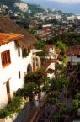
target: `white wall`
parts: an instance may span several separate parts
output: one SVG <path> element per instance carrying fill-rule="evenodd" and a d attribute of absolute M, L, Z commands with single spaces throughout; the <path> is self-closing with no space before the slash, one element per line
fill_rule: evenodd
<path fill-rule="evenodd" d="M 11 42 L 10 43 L 0 46 L 0 107 L 2 107 L 8 103 L 8 99 L 6 86 L 6 82 L 9 81 L 10 90 L 10 94 L 12 98 L 13 96 L 13 92 L 16 92 L 19 88 L 23 88 L 24 86 L 24 73 L 27 73 L 27 68 L 29 64 L 33 67 L 33 54 L 31 50 L 28 57 L 27 55 L 24 59 L 22 56 L 22 50 L 19 46 L 20 53 L 20 57 L 18 53 L 18 48 L 16 48 L 14 41 Z M 3 51 L 7 51 L 5 50 L 10 50 L 11 64 L 8 64 L 10 65 L 3 67 L 2 65 L 1 54 Z M 19 79 L 19 72 L 20 71 L 21 76 Z"/>
<path fill-rule="evenodd" d="M 76 63 L 80 62 L 80 57 L 74 56 L 68 56 L 68 61 L 70 61 L 74 63 Z"/>
<path fill-rule="evenodd" d="M 19 88 L 23 87 L 24 83 L 23 76 L 24 76 L 22 70 L 22 55 L 20 58 L 18 55 L 18 51 L 16 47 L 15 48 L 15 44 L 14 41 L 10 42 L 10 43 L 0 46 L 0 88 L 1 86 L 0 91 L 0 103 L 4 103 L 3 104 L 7 103 L 7 93 L 6 86 L 6 82 L 9 81 L 9 82 L 11 97 L 13 97 L 13 92 L 17 90 Z M 10 65 L 3 67 L 2 65 L 1 54 L 3 51 L 7 51 L 5 50 L 10 50 L 11 64 L 8 64 Z M 19 79 L 19 71 L 21 71 L 21 79 Z"/>

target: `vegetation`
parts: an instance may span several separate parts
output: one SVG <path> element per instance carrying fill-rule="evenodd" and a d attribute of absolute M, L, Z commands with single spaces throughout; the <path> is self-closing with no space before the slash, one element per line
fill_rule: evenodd
<path fill-rule="evenodd" d="M 18 97 L 14 97 L 11 103 L 10 103 L 4 108 L 0 110 L 0 118 L 12 117 L 14 113 L 17 113 L 21 111 L 21 106 L 23 102 L 22 98 L 17 96 Z"/>
<path fill-rule="evenodd" d="M 20 10 L 16 8 L 14 8 L 14 3 L 17 2 L 21 2 L 21 0 L 7 0 L 7 3 L 6 0 L 0 0 L 0 4 L 7 5 L 9 9 L 9 10 L 16 11 L 20 12 Z"/>
<path fill-rule="evenodd" d="M 44 49 L 46 42 L 44 40 L 40 40 L 36 42 L 35 47 L 38 49 Z"/>
<path fill-rule="evenodd" d="M 49 44 L 54 44 L 52 45 L 56 44 L 55 45 L 58 43 L 62 43 L 61 42 L 65 44 L 67 48 L 68 46 L 69 48 L 69 46 L 77 44 L 77 45 L 80 44 L 80 34 L 79 34 L 75 32 L 66 32 L 62 34 L 59 34 L 55 29 L 55 35 L 56 36 L 52 37 L 52 39 L 48 41 L 47 39 L 46 43 Z M 63 46 L 64 48 L 64 45 Z"/>
<path fill-rule="evenodd" d="M 38 96 L 40 100 L 40 92 L 41 92 L 41 89 L 40 86 L 45 83 L 45 74 L 43 69 L 41 69 L 35 72 L 30 73 L 28 75 L 25 76 L 25 89 L 26 89 L 26 85 L 28 89 L 27 90 L 31 90 L 30 94 L 32 91 L 35 92 L 33 91 L 34 90 L 33 87 L 34 85 L 32 85 L 32 87 L 29 86 L 27 86 L 29 82 L 29 84 L 34 83 L 37 86 L 35 87 L 35 91 L 36 93 L 38 93 Z M 28 88 L 29 87 L 29 88 Z"/>
<path fill-rule="evenodd" d="M 29 5 L 29 9 L 31 12 L 32 17 L 34 14 L 43 12 L 46 11 L 39 6 L 40 5 L 32 4 L 27 4 Z"/>
<path fill-rule="evenodd" d="M 10 116 L 12 116 L 14 112 L 15 113 L 20 112 L 21 108 L 22 101 L 22 97 L 26 98 L 29 97 L 29 102 L 30 102 L 34 101 L 34 97 L 37 92 L 38 94 L 38 100 L 40 100 L 40 95 L 41 91 L 46 92 L 47 97 L 46 98 L 46 105 L 48 104 L 56 106 L 56 111 L 52 118 L 53 120 L 58 121 L 59 121 L 59 118 L 63 117 L 63 119 L 65 115 L 69 115 L 74 113 L 71 112 L 77 112 L 77 110 L 80 106 L 80 82 L 79 84 L 80 78 L 80 63 L 76 71 L 78 73 L 72 72 L 72 76 L 67 77 L 66 72 L 66 66 L 67 62 L 66 51 L 69 46 L 76 44 L 80 44 L 80 35 L 78 34 L 69 32 L 61 34 L 58 34 L 57 30 L 55 30 L 55 36 L 50 40 L 45 42 L 44 40 L 39 40 L 35 45 L 36 49 L 42 50 L 42 51 L 37 53 L 37 55 L 41 56 L 43 60 L 44 59 L 45 61 L 45 56 L 47 55 L 47 51 L 45 49 L 45 45 L 48 44 L 55 44 L 57 49 L 61 50 L 60 51 L 59 59 L 61 64 L 56 64 L 55 78 L 50 80 L 51 79 L 46 79 L 45 71 L 41 69 L 35 72 L 30 73 L 25 76 L 25 84 L 23 89 L 19 89 L 12 101 L 12 102 L 7 105 L 4 109 L 0 110 L 0 118 L 4 118 Z M 32 16 L 36 13 L 40 12 L 44 12 L 44 9 L 40 8 L 40 6 L 31 4 L 29 4 L 29 7 L 30 13 L 24 13 L 25 17 L 29 17 L 30 14 Z M 13 6 L 14 2 L 20 2 L 20 0 L 7 0 L 6 4 L 10 7 L 9 8 L 13 9 Z M 67 103 L 68 97 L 71 97 L 71 108 L 69 108 Z M 28 54 L 29 53 L 25 50 L 27 49 L 23 49 L 23 57 L 26 57 Z M 28 31 L 34 35 L 36 34 L 36 30 L 32 29 Z M 0 3 L 5 3 L 5 0 L 1 0 Z M 70 28 L 70 31 L 72 31 L 75 29 L 73 27 L 72 30 Z M 57 24 L 58 24 L 55 19 L 54 23 Z M 41 88 L 41 85 L 43 85 L 43 88 Z M 50 9 L 49 12 L 51 12 Z M 24 21 L 23 23 L 25 24 Z M 29 19 L 31 18 L 27 18 Z M 63 95 L 63 99 L 62 97 Z M 46 22 L 47 24 L 47 21 Z"/>
<path fill-rule="evenodd" d="M 25 85 L 23 89 L 19 89 L 16 94 L 17 96 L 22 97 L 26 100 L 26 98 L 29 98 L 29 102 L 35 101 L 34 100 L 34 96 L 37 91 L 37 89 L 38 89 L 36 84 L 33 82 L 29 82 L 26 84 Z"/>
<path fill-rule="evenodd" d="M 61 52 L 60 54 L 63 56 L 64 56 L 67 49 L 67 48 L 66 44 L 61 41 L 57 41 L 56 46 L 58 48 L 62 51 Z"/>
<path fill-rule="evenodd" d="M 37 89 L 37 85 L 33 82 L 27 82 L 29 83 L 25 84 L 24 91 L 24 97 L 29 97 L 29 101 L 33 101 L 34 99 L 34 94 L 36 93 Z"/>
<path fill-rule="evenodd" d="M 58 35 L 53 37 L 53 42 L 52 40 L 53 44 L 60 40 L 62 40 L 60 41 L 64 43 L 68 46 L 75 45 L 76 44 L 80 44 L 80 34 L 74 32 L 70 33 L 72 32 L 68 32 L 61 34 L 62 35 L 58 34 L 56 34 Z"/>
<path fill-rule="evenodd" d="M 79 84 L 80 78 L 80 67 L 79 65 L 77 69 L 76 70 L 75 72 L 73 68 L 72 74 L 67 77 L 67 68 L 66 66 L 67 62 L 66 51 L 69 46 L 76 44 L 80 44 L 80 35 L 75 33 L 73 33 L 67 32 L 69 33 L 65 33 L 61 35 L 56 35 L 58 36 L 53 37 L 53 40 L 49 40 L 52 42 L 46 41 L 48 42 L 40 41 L 36 44 L 37 49 L 42 49 L 43 51 L 44 52 L 40 52 L 38 55 L 42 56 L 45 55 L 44 50 L 45 50 L 45 45 L 50 43 L 53 44 L 55 43 L 57 49 L 58 48 L 60 51 L 59 59 L 61 64 L 56 64 L 56 67 L 55 78 L 51 80 L 49 78 L 48 82 L 45 82 L 45 84 L 42 90 L 47 93 L 46 104 L 45 106 L 47 106 L 48 103 L 51 107 L 52 105 L 56 106 L 56 111 L 52 116 L 52 117 L 54 121 L 58 121 L 60 122 L 61 118 L 62 120 L 61 122 L 65 120 L 66 116 L 67 116 L 71 119 L 72 116 L 73 118 L 73 114 L 75 118 L 78 108 L 80 108 L 80 82 Z M 69 98 L 71 100 L 69 104 L 68 106 L 68 102 Z M 66 65 L 63 65 L 64 64 Z"/>

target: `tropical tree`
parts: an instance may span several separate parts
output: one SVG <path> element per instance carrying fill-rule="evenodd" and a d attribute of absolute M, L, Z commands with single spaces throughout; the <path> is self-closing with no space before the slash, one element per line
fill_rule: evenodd
<path fill-rule="evenodd" d="M 41 87 L 39 86 L 44 85 L 45 81 L 45 73 L 43 69 L 39 69 L 38 71 L 30 73 L 29 74 L 25 76 L 25 84 L 27 84 L 29 82 L 34 82 L 37 86 L 37 92 L 40 100 L 40 97 Z"/>
<path fill-rule="evenodd" d="M 67 48 L 67 45 L 61 41 L 57 41 L 56 46 L 58 48 L 61 50 L 61 55 L 63 56 L 64 55 Z"/>
<path fill-rule="evenodd" d="M 78 110 L 80 107 L 80 93 L 77 93 L 73 99 L 72 100 L 72 109 L 74 116 L 75 116 L 78 111 Z"/>
<path fill-rule="evenodd" d="M 37 85 L 33 82 L 27 82 L 29 83 L 25 84 L 24 89 L 24 96 L 28 96 L 29 97 L 29 101 L 33 101 L 34 99 L 34 95 L 37 90 Z"/>
<path fill-rule="evenodd" d="M 37 41 L 35 45 L 36 49 L 44 49 L 46 42 L 44 40 L 40 40 L 38 41 Z"/>

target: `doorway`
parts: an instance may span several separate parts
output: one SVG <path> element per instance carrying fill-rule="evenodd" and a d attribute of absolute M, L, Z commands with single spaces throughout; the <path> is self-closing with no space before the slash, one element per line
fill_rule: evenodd
<path fill-rule="evenodd" d="M 11 101 L 10 89 L 9 81 L 7 81 L 6 84 L 7 93 L 8 97 L 8 103 L 12 102 Z"/>

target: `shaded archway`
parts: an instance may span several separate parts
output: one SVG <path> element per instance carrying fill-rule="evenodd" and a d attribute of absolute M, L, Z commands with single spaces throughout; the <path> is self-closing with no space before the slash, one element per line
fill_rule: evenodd
<path fill-rule="evenodd" d="M 27 68 L 27 73 L 31 73 L 32 72 L 32 68 L 30 64 L 29 64 Z"/>

